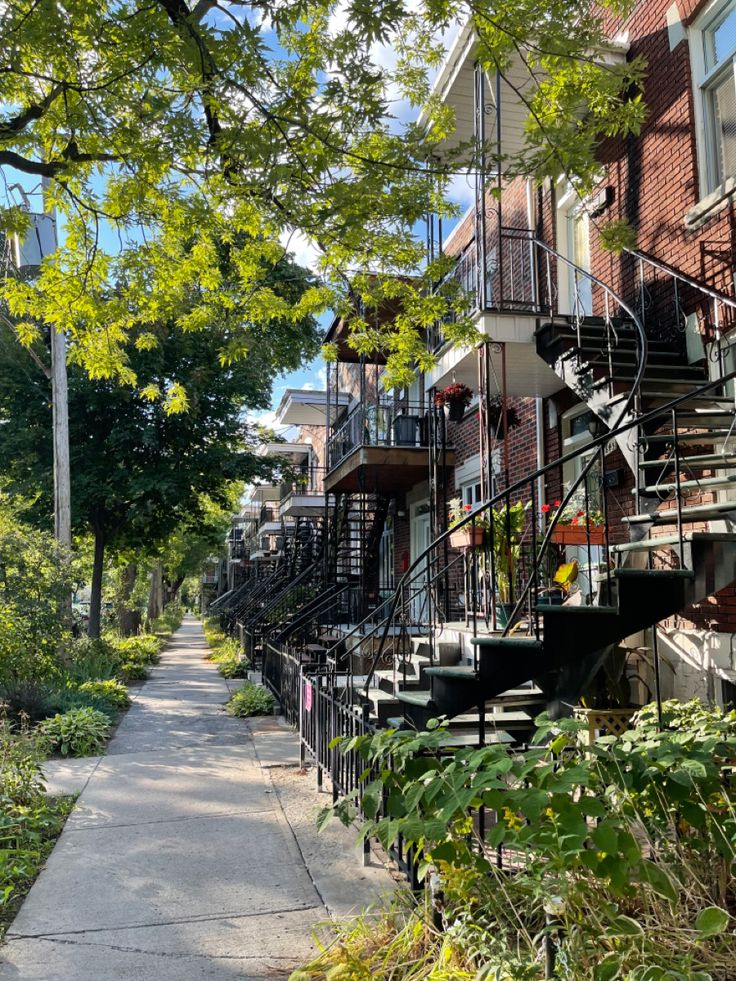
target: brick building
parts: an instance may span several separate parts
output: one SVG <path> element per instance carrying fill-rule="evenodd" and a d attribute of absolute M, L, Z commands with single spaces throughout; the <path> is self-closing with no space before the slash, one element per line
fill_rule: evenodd
<path fill-rule="evenodd" d="M 383 392 L 381 355 L 357 356 L 346 342 L 345 324 L 338 318 L 328 334 L 339 352 L 322 399 L 325 429 L 310 429 L 308 416 L 292 413 L 323 472 L 324 540 L 333 540 L 331 563 L 323 561 L 325 595 L 347 596 L 340 633 L 337 613 L 312 617 L 312 649 L 328 619 L 327 662 L 364 687 L 371 713 L 381 721 L 402 713 L 415 725 L 438 713 L 461 719 L 477 707 L 476 738 L 485 738 L 488 720 L 510 733 L 520 706 L 530 715 L 542 705 L 566 712 L 596 695 L 626 706 L 659 697 L 698 695 L 718 704 L 732 703 L 736 694 L 736 537 L 734 530 L 736 464 L 733 333 L 736 166 L 736 0 L 645 0 L 623 21 L 611 21 L 609 59 L 647 57 L 647 119 L 640 135 L 600 146 L 601 180 L 594 193 L 583 200 L 565 180 L 539 187 L 492 172 L 474 174 L 476 203 L 437 248 L 456 258 L 456 274 L 469 294 L 480 344 L 471 349 L 446 344 L 439 328 L 426 339 L 438 363 L 404 391 Z M 525 112 L 516 89 L 478 68 L 472 25 L 463 28 L 436 82 L 436 94 L 455 109 L 458 131 L 448 141 L 478 140 L 477 119 L 499 137 L 498 160 L 512 154 L 523 138 Z M 483 548 L 456 547 L 448 529 L 448 504 L 455 498 L 470 509 L 470 521 L 490 525 Z M 617 255 L 601 248 L 601 225 L 622 218 L 636 230 L 637 248 Z M 470 390 L 470 403 L 450 420 L 436 407 L 437 395 L 458 383 Z M 615 661 L 627 694 L 592 687 Z M 511 532 L 509 513 L 519 501 L 524 505 L 524 530 Z M 561 589 L 554 576 L 575 562 L 577 580 Z M 302 656 L 293 645 L 283 656 Z"/>

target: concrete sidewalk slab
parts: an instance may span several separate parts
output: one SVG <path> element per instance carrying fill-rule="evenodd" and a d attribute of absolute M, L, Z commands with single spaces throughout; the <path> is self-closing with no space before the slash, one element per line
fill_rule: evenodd
<path fill-rule="evenodd" d="M 43 772 L 47 794 L 54 796 L 63 796 L 81 793 L 103 757 L 88 757 L 79 759 L 63 759 L 46 761 L 43 766 Z"/>
<path fill-rule="evenodd" d="M 312 817 L 317 797 L 284 761 L 298 760 L 298 739 L 272 718 L 248 724 L 223 713 L 230 688 L 204 656 L 206 649 L 200 625 L 188 618 L 120 725 L 105 757 L 49 767 L 51 783 L 81 789 L 79 800 L 55 848 L 12 925 L 0 958 L 0 981 L 221 981 L 283 978 L 313 954 L 312 928 L 336 911 L 361 905 L 393 885 L 383 869 L 359 869 L 359 855 L 349 847 L 355 835 L 336 825 L 317 845 Z"/>

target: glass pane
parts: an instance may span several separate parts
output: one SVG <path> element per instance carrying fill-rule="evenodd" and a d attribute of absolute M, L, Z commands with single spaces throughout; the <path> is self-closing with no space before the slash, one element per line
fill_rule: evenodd
<path fill-rule="evenodd" d="M 711 38 L 712 55 L 714 59 L 713 64 L 709 68 L 714 66 L 722 61 L 736 46 L 736 7 L 734 7 L 720 22 L 712 31 Z"/>
<path fill-rule="evenodd" d="M 736 85 L 733 72 L 729 71 L 727 75 L 713 90 L 713 99 L 715 111 L 716 131 L 719 147 L 720 180 L 736 175 Z"/>

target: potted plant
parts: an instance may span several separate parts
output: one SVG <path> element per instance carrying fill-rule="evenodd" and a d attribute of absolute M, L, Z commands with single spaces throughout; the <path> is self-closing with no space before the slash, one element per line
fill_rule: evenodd
<path fill-rule="evenodd" d="M 487 415 L 489 427 L 498 434 L 498 439 L 503 439 L 506 435 L 504 431 L 504 405 L 502 395 L 491 396 L 488 402 L 487 409 Z M 518 427 L 521 423 L 521 419 L 515 407 L 507 403 L 506 408 L 506 427 L 509 432 Z"/>
<path fill-rule="evenodd" d="M 460 383 L 454 383 L 435 393 L 435 405 L 439 407 L 444 407 L 450 421 L 458 422 L 462 420 L 466 409 L 472 400 L 473 394 L 472 390 L 465 385 Z"/>
<path fill-rule="evenodd" d="M 484 514 L 477 518 L 474 523 L 469 523 L 450 535 L 450 546 L 457 548 L 466 548 L 479 547 L 483 545 L 488 524 L 488 517 Z M 454 498 L 449 503 L 449 524 L 447 528 L 451 529 L 472 512 L 472 506 L 468 504 L 463 504 L 460 498 Z"/>
<path fill-rule="evenodd" d="M 515 582 L 517 563 L 521 554 L 521 548 L 526 526 L 526 513 L 531 503 L 519 501 L 514 504 L 491 509 L 493 524 L 493 538 L 492 543 L 494 566 L 494 585 L 497 598 L 496 607 L 496 626 L 505 627 L 513 610 L 511 599 L 511 585 Z"/>
<path fill-rule="evenodd" d="M 581 489 L 575 493 L 566 506 L 560 511 L 561 501 L 555 501 L 553 506 L 543 505 L 541 510 L 550 520 L 560 514 L 552 534 L 552 542 L 563 545 L 604 545 L 606 541 L 605 519 L 602 511 L 585 506 L 584 493 Z"/>

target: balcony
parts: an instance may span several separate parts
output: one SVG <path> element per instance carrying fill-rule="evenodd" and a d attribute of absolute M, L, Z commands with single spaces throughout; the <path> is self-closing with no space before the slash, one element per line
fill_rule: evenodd
<path fill-rule="evenodd" d="M 468 296 L 469 309 L 480 334 L 496 342 L 491 347 L 491 394 L 501 393 L 505 374 L 507 395 L 548 397 L 561 389 L 560 379 L 537 353 L 535 334 L 540 318 L 550 313 L 548 297 L 558 271 L 551 266 L 548 254 L 535 243 L 533 231 L 529 228 L 500 226 L 496 216 L 488 214 L 485 220 L 485 238 L 473 238 L 459 254 L 452 275 L 458 279 Z M 440 389 L 455 381 L 476 389 L 478 377 L 478 354 L 475 348 L 451 346 L 444 343 L 441 324 L 427 335 L 428 349 L 437 356 L 437 364 L 427 373 L 426 386 Z M 446 245 L 451 250 L 452 238 Z"/>
<path fill-rule="evenodd" d="M 278 506 L 274 505 L 263 505 L 260 511 L 257 534 L 262 540 L 263 536 L 280 534 L 282 530 L 282 524 Z"/>
<path fill-rule="evenodd" d="M 317 517 L 325 509 L 324 474 L 321 469 L 313 467 L 309 471 L 296 475 L 293 481 L 286 481 L 281 484 L 281 492 L 280 513 L 282 517 Z"/>
<path fill-rule="evenodd" d="M 380 491 L 387 493 L 405 490 L 427 477 L 429 464 L 429 420 L 427 407 L 416 404 L 405 404 L 400 407 L 373 405 L 359 405 L 347 418 L 328 440 L 329 470 L 324 481 L 325 492 L 365 491 Z M 454 466 L 455 455 L 453 450 L 447 449 L 443 455 L 443 465 Z"/>

